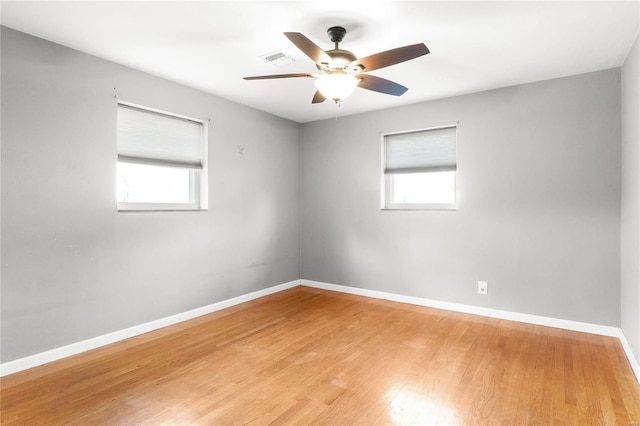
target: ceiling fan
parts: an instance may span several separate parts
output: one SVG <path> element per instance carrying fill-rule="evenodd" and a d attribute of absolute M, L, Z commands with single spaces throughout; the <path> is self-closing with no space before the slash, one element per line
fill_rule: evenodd
<path fill-rule="evenodd" d="M 325 51 L 301 33 L 295 32 L 284 32 L 285 36 L 306 55 L 315 62 L 320 74 L 306 73 L 282 74 L 244 77 L 245 80 L 254 80 L 305 77 L 316 78 L 315 83 L 317 90 L 312 100 L 313 104 L 323 102 L 328 98 L 337 103 L 346 97 L 357 87 L 382 93 L 397 96 L 404 94 L 408 88 L 389 80 L 368 74 L 368 72 L 413 59 L 428 54 L 430 50 L 422 43 L 397 48 L 381 52 L 359 59 L 351 52 L 339 48 L 339 44 L 343 39 L 346 33 L 346 28 L 335 26 L 327 30 L 330 40 L 335 43 L 334 49 Z"/>

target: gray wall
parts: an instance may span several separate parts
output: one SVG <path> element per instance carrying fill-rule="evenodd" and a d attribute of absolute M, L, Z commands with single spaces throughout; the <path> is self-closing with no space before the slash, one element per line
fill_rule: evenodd
<path fill-rule="evenodd" d="M 640 42 L 637 37 L 622 69 L 622 186 L 621 231 L 621 326 L 636 359 L 640 362 L 640 125 L 639 121 L 640 113 L 639 105 L 640 91 L 639 77 L 640 73 Z"/>
<path fill-rule="evenodd" d="M 2 32 L 2 305 L 2 363 L 299 278 L 298 170 L 300 125 L 3 27 Z M 124 100 L 198 118 L 210 118 L 209 139 L 210 188 L 208 212 L 117 213 L 115 200 L 116 134 L 116 93 Z"/>
<path fill-rule="evenodd" d="M 305 124 L 302 133 L 301 216 L 301 278 L 305 279 L 459 303 L 612 326 L 620 326 L 620 69 L 614 69 L 418 104 L 410 106 Z M 447 125 L 458 122 L 458 211 L 380 211 L 380 133 Z M 477 280 L 489 281 L 489 296 L 477 295 Z"/>

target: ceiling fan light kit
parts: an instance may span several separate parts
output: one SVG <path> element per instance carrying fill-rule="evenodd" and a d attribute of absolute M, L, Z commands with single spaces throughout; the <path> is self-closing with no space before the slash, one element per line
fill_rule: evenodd
<path fill-rule="evenodd" d="M 332 100 L 337 103 L 351 94 L 360 81 L 357 77 L 341 70 L 336 70 L 329 73 L 321 75 L 315 82 L 316 87 L 324 97 Z"/>
<path fill-rule="evenodd" d="M 317 67 L 321 74 L 299 73 L 244 77 L 245 80 L 305 77 L 317 78 L 315 85 L 317 89 L 311 103 L 320 103 L 328 98 L 336 103 L 350 95 L 356 87 L 391 95 L 400 96 L 409 89 L 399 84 L 367 73 L 371 71 L 420 57 L 429 53 L 429 49 L 422 43 L 402 47 L 382 52 L 358 59 L 352 52 L 338 48 L 346 33 L 346 28 L 335 26 L 327 30 L 330 39 L 334 44 L 334 49 L 325 51 L 301 33 L 285 31 L 284 35 L 306 55 L 315 62 Z"/>

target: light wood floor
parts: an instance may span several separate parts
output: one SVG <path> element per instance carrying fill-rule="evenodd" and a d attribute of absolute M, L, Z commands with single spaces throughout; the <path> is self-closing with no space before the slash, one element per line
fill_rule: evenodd
<path fill-rule="evenodd" d="M 403 424 L 510 424 L 521 425 L 575 424 L 638 425 L 640 421 L 640 388 L 617 339 L 378 300 L 303 287 L 298 287 L 254 301 L 1 379 L 2 424 L 124 424 Z"/>

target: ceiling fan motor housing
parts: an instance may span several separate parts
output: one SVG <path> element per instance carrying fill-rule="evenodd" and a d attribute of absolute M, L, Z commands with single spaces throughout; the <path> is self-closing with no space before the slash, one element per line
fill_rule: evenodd
<path fill-rule="evenodd" d="M 317 64 L 318 69 L 325 71 L 330 71 L 336 69 L 348 70 L 350 64 L 358 58 L 351 52 L 346 50 L 340 49 L 334 49 L 332 50 L 327 50 L 326 53 L 332 58 L 333 62 L 332 64 Z"/>

